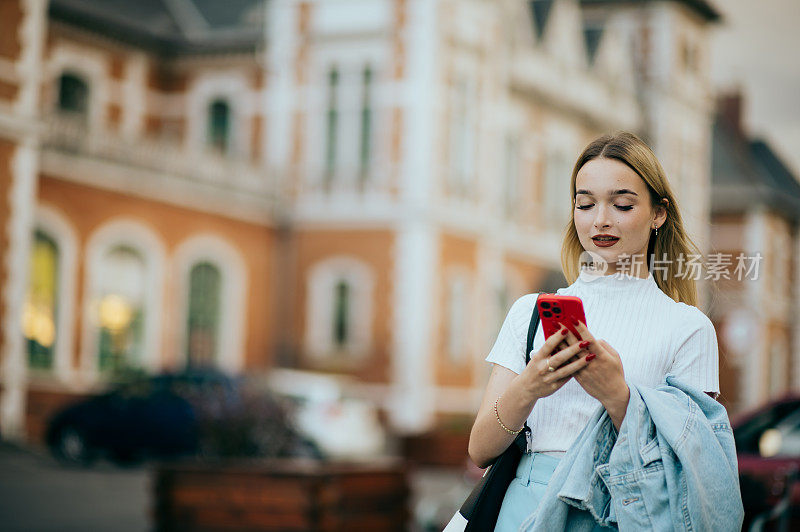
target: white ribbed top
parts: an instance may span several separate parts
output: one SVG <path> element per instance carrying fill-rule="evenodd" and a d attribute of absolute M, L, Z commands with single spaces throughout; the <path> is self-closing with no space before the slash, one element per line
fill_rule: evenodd
<path fill-rule="evenodd" d="M 582 273 L 571 286 L 557 290 L 556 294 L 576 296 L 582 299 L 588 328 L 597 339 L 605 339 L 620 355 L 627 381 L 651 387 L 660 386 L 666 374 L 670 372 L 707 392 L 719 392 L 718 347 L 716 333 L 712 323 L 704 313 L 694 306 L 676 302 L 659 289 L 651 273 L 646 279 L 620 274 L 601 276 Z M 532 451 L 566 451 L 585 425 L 593 411 L 600 405 L 599 401 L 587 394 L 574 378 L 554 393 L 537 401 L 528 419 L 532 432 Z M 524 367 L 527 332 L 537 294 L 526 294 L 513 304 L 502 326 L 497 339 L 486 360 L 505 367 L 519 374 Z M 534 337 L 533 349 L 535 353 L 544 343 L 543 331 L 540 325 Z"/>

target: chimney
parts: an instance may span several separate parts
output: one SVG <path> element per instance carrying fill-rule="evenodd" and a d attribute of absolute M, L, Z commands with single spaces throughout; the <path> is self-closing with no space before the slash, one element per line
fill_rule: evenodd
<path fill-rule="evenodd" d="M 730 130 L 734 132 L 741 138 L 744 134 L 742 117 L 743 109 L 743 98 L 741 90 L 737 90 L 720 94 L 717 99 L 717 110 L 718 120 Z"/>

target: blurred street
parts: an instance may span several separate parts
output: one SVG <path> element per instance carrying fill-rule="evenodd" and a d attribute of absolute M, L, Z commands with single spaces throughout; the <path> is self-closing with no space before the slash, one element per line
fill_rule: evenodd
<path fill-rule="evenodd" d="M 87 469 L 63 467 L 47 454 L 34 452 L 0 442 L 0 521 L 5 532 L 20 531 L 90 531 L 94 530 L 141 531 L 149 529 L 149 476 L 146 467 L 123 469 L 101 461 Z"/>
<path fill-rule="evenodd" d="M 440 531 L 482 474 L 468 455 L 471 428 L 495 389 L 486 387 L 495 365 L 521 372 L 529 303 L 537 293 L 572 293 L 584 267 L 600 265 L 595 248 L 617 245 L 601 263 L 629 276 L 646 257 L 649 283 L 675 303 L 667 316 L 647 305 L 621 318 L 635 335 L 617 331 L 588 305 L 584 321 L 595 338 L 606 337 L 628 374 L 655 384 L 669 373 L 689 377 L 725 407 L 733 427 L 745 515 L 743 530 L 800 530 L 800 107 L 800 66 L 786 57 L 800 45 L 799 0 L 503 0 L 0 0 L 0 288 L 0 531 L 317 530 Z M 609 151 L 585 152 L 601 138 L 638 136 L 658 160 L 645 170 L 628 162 L 631 189 L 608 188 L 607 198 L 627 196 L 631 205 L 601 201 L 597 187 L 577 183 L 587 159 L 622 159 Z M 542 409 L 563 400 L 564 431 L 542 448 L 565 451 L 573 431 L 578 397 L 566 388 L 530 414 L 532 433 L 545 434 L 550 424 L 533 423 Z M 590 219 L 623 244 L 593 241 Z M 643 351 L 638 341 L 664 341 Z M 639 236 L 624 236 L 639 223 Z"/>

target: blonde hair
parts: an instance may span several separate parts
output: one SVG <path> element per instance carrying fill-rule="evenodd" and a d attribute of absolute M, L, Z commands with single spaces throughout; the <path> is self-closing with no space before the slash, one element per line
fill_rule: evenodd
<path fill-rule="evenodd" d="M 572 208 L 562 244 L 561 261 L 562 270 L 568 283 L 574 282 L 580 273 L 580 256 L 585 251 L 579 240 L 574 221 L 577 172 L 589 161 L 598 158 L 614 159 L 628 166 L 645 181 L 650 195 L 651 205 L 654 209 L 662 203 L 664 198 L 668 200 L 666 221 L 658 228 L 657 238 L 652 230 L 648 244 L 647 263 L 650 271 L 653 257 L 666 262 L 666 272 L 654 276 L 656 283 L 663 292 L 676 301 L 696 306 L 698 299 L 695 280 L 685 275 L 677 275 L 679 264 L 675 261 L 679 257 L 687 258 L 692 253 L 699 255 L 699 250 L 685 231 L 676 200 L 662 167 L 652 150 L 635 135 L 625 131 L 616 134 L 599 137 L 588 145 L 579 156 L 572 172 L 570 188 Z"/>

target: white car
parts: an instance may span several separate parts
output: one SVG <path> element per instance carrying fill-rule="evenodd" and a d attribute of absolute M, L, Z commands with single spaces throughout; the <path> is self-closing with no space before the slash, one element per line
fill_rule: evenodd
<path fill-rule="evenodd" d="M 344 459 L 372 459 L 386 454 L 386 432 L 379 421 L 377 409 L 374 404 L 366 400 L 346 395 L 345 390 L 352 389 L 352 380 L 344 377 L 294 370 L 276 369 L 268 374 L 268 385 L 273 392 L 290 399 L 298 406 L 295 421 L 300 432 L 319 446 L 326 457 Z"/>

